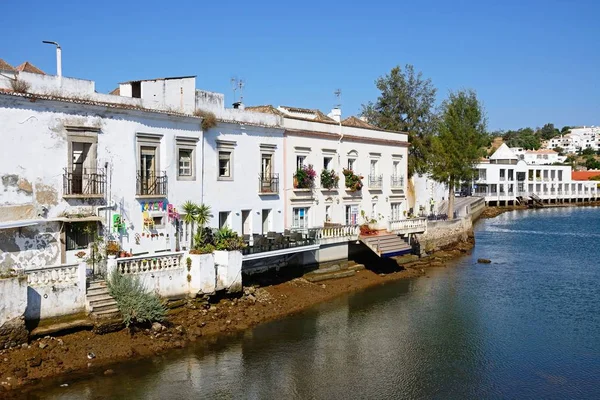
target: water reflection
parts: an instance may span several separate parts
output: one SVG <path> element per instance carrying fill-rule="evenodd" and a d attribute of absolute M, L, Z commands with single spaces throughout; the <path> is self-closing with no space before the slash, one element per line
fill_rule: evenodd
<path fill-rule="evenodd" d="M 524 235 L 516 231 L 565 232 L 579 231 L 593 236 L 600 233 L 600 217 L 594 208 L 506 214 L 478 225 L 477 246 L 473 255 L 459 260 L 455 266 L 428 271 L 430 277 L 397 282 L 345 297 L 290 318 L 259 326 L 235 338 L 224 339 L 213 345 L 200 344 L 153 360 L 121 365 L 115 369 L 116 375 L 73 383 L 67 387 L 35 392 L 39 398 L 60 399 L 156 399 L 229 398 L 273 399 L 424 398 L 600 398 L 600 316 L 596 310 L 600 301 L 600 272 L 597 261 L 600 254 L 597 246 L 589 246 L 574 235 L 565 234 L 554 240 L 551 235 Z M 476 265 L 477 257 L 492 258 L 491 265 Z"/>

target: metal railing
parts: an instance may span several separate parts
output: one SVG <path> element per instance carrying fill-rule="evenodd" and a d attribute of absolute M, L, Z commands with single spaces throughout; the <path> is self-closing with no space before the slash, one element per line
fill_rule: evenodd
<path fill-rule="evenodd" d="M 391 188 L 396 188 L 394 189 L 400 188 L 404 189 L 404 176 L 398 175 L 392 175 L 390 180 L 391 184 Z"/>
<path fill-rule="evenodd" d="M 85 168 L 81 171 L 74 171 L 65 167 L 63 177 L 63 195 L 79 195 L 83 196 L 87 195 L 94 196 L 101 196 L 105 194 L 106 180 L 106 176 L 103 169 L 89 169 Z"/>
<path fill-rule="evenodd" d="M 368 187 L 371 188 L 381 189 L 383 185 L 383 175 L 379 174 L 381 175 L 369 175 L 368 180 Z"/>
<path fill-rule="evenodd" d="M 166 172 L 153 172 L 141 171 L 137 170 L 136 189 L 136 195 L 141 196 L 166 196 L 167 194 L 168 182 Z"/>
<path fill-rule="evenodd" d="M 278 193 L 279 189 L 279 174 L 275 173 L 276 174 L 264 174 L 260 173 L 259 176 L 259 193 Z"/>

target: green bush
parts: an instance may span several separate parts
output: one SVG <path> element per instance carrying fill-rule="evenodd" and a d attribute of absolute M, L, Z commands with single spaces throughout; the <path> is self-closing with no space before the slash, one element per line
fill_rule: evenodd
<path fill-rule="evenodd" d="M 244 248 L 245 244 L 242 237 L 238 236 L 237 233 L 229 228 L 225 227 L 218 230 L 215 236 L 215 244 L 216 250 L 225 250 L 227 251 L 240 250 Z"/>
<path fill-rule="evenodd" d="M 127 327 L 133 324 L 141 324 L 149 322 L 163 321 L 166 314 L 166 309 L 159 297 L 155 294 L 147 291 L 137 276 L 125 275 L 115 270 L 110 276 L 107 282 L 109 293 L 115 300 L 124 322 Z"/>

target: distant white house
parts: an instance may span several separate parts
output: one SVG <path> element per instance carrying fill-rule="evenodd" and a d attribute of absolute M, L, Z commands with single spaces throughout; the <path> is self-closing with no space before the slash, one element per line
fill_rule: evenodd
<path fill-rule="evenodd" d="M 476 165 L 477 175 L 473 183 L 473 195 L 484 197 L 487 204 L 496 205 L 515 204 L 519 202 L 526 202 L 532 199 L 536 201 L 552 203 L 590 200 L 598 198 L 598 190 L 596 182 L 574 181 L 571 176 L 572 168 L 567 165 L 549 165 L 533 163 L 529 164 L 509 148 L 506 144 L 502 144 L 492 156 Z"/>
<path fill-rule="evenodd" d="M 553 149 L 559 147 L 563 149 L 565 153 L 575 153 L 585 149 L 590 148 L 597 152 L 600 148 L 600 127 L 590 126 L 592 127 L 586 127 L 572 128 L 568 134 L 553 138 L 544 143 L 544 148 Z"/>
<path fill-rule="evenodd" d="M 547 149 L 533 150 L 529 150 L 521 148 L 509 148 L 520 160 L 524 160 L 528 164 L 549 165 L 557 163 L 562 163 L 566 160 L 566 156 L 560 156 L 556 151 Z"/>

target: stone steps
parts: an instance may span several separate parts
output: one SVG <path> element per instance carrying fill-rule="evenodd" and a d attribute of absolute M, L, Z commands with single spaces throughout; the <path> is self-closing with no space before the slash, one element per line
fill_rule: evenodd
<path fill-rule="evenodd" d="M 395 256 L 410 252 L 413 248 L 397 235 L 389 233 L 391 234 L 383 234 L 371 236 L 364 236 L 360 239 L 364 244 L 381 257 L 388 257 Z"/>
<path fill-rule="evenodd" d="M 86 295 L 89 306 L 91 316 L 97 318 L 111 318 L 117 316 L 119 312 L 116 301 L 114 299 L 109 293 L 108 288 L 105 281 L 96 281 L 89 284 Z"/>
<path fill-rule="evenodd" d="M 310 282 L 319 282 L 331 279 L 336 279 L 348 277 L 356 275 L 356 271 L 348 269 L 346 270 L 342 270 L 326 273 L 316 274 L 312 272 L 304 275 L 304 279 Z"/>

